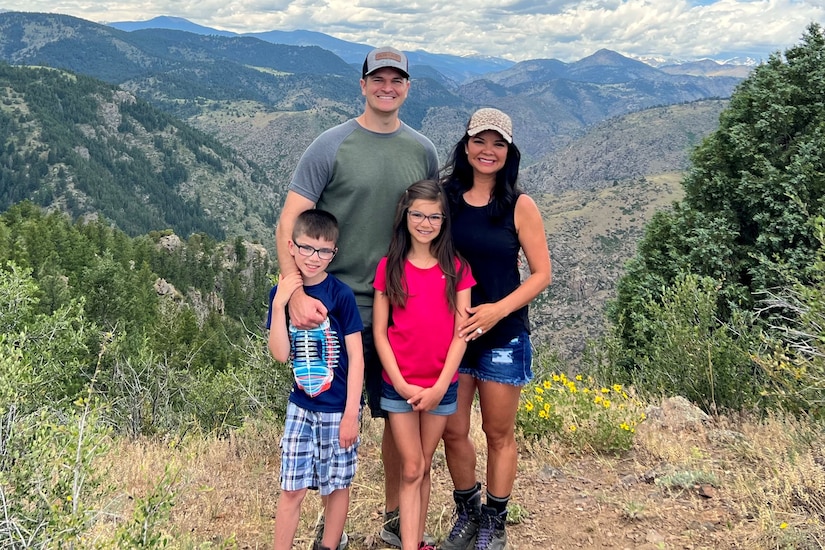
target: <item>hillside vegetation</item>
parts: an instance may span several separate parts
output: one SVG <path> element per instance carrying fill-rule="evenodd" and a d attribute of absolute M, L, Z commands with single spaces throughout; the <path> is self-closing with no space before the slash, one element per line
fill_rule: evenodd
<path fill-rule="evenodd" d="M 101 214 L 132 236 L 168 228 L 185 237 L 198 232 L 220 240 L 231 234 L 259 240 L 269 235 L 274 224 L 279 195 L 260 169 L 211 136 L 198 131 L 127 92 L 89 77 L 46 68 L 23 68 L 0 64 L 0 139 L 4 145 L 0 157 L 0 212 L 27 198 L 44 207 L 65 211 L 75 218 Z"/>

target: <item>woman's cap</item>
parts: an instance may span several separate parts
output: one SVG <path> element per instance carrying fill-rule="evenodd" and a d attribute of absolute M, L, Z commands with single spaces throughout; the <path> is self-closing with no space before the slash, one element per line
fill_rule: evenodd
<path fill-rule="evenodd" d="M 364 62 L 362 70 L 362 78 L 381 68 L 387 67 L 397 69 L 405 78 L 409 78 L 409 69 L 407 57 L 400 51 L 391 47 L 381 47 L 370 51 Z"/>
<path fill-rule="evenodd" d="M 476 111 L 470 119 L 467 129 L 467 134 L 472 137 L 486 130 L 492 130 L 498 132 L 508 143 L 512 143 L 513 139 L 512 121 L 508 115 L 498 109 L 490 108 L 483 108 Z"/>

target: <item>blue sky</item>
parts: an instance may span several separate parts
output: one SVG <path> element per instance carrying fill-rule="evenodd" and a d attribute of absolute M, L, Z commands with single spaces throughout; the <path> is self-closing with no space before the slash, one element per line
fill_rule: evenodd
<path fill-rule="evenodd" d="M 749 56 L 759 60 L 796 44 L 810 22 L 825 24 L 825 0 L 500 0 L 494 3 L 409 0 L 135 0 L 129 2 L 102 0 L 0 0 L 0 9 L 6 10 L 62 13 L 98 22 L 139 21 L 162 15 L 181 17 L 198 24 L 239 33 L 302 29 L 322 32 L 345 40 L 373 45 L 391 44 L 408 51 L 421 49 L 436 53 L 489 55 L 514 60 L 549 58 L 572 62 L 605 47 L 629 56 L 690 60 L 708 57 L 719 60 Z"/>

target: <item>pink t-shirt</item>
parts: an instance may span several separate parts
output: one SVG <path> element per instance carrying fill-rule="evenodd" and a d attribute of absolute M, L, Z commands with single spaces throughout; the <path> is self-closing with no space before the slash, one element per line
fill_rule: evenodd
<path fill-rule="evenodd" d="M 391 306 L 388 339 L 403 377 L 408 383 L 424 387 L 433 387 L 443 369 L 449 347 L 455 331 L 455 315 L 450 310 L 446 297 L 446 279 L 438 265 L 425 269 L 416 268 L 410 261 L 405 261 L 405 282 L 408 293 L 405 308 Z M 386 256 L 378 264 L 373 285 L 378 291 L 386 292 Z M 468 265 L 456 286 L 458 291 L 472 287 L 475 282 Z M 385 371 L 382 378 L 390 384 L 391 382 Z M 455 263 L 458 272 L 460 263 L 456 258 Z M 457 372 L 453 381 L 458 379 Z"/>

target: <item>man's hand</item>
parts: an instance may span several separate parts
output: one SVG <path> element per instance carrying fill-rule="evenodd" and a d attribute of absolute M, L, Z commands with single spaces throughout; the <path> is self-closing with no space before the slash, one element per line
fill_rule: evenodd
<path fill-rule="evenodd" d="M 319 326 L 327 316 L 327 309 L 321 301 L 306 295 L 301 288 L 294 292 L 288 304 L 289 318 L 292 325 L 299 329 L 307 330 L 315 328 Z"/>

